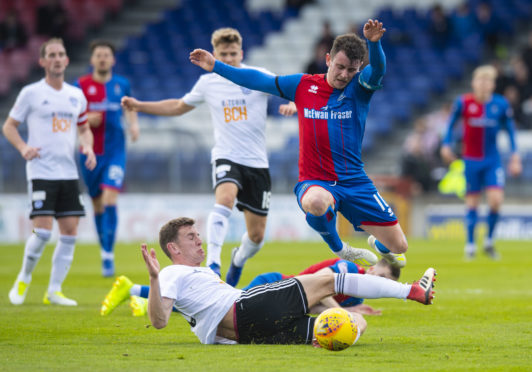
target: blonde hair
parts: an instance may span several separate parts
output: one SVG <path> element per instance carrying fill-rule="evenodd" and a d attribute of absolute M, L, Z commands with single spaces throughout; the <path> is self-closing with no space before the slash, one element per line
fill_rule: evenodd
<path fill-rule="evenodd" d="M 484 65 L 477 67 L 473 72 L 473 79 L 477 78 L 478 77 L 486 77 L 490 78 L 494 80 L 497 78 L 497 71 L 495 67 L 491 65 Z"/>
<path fill-rule="evenodd" d="M 242 37 L 238 30 L 231 28 L 221 28 L 214 31 L 211 38 L 211 43 L 214 49 L 221 44 L 228 44 L 237 43 L 239 47 L 242 47 Z"/>
<path fill-rule="evenodd" d="M 51 44 L 59 44 L 63 46 L 64 48 L 64 43 L 62 39 L 60 38 L 51 38 L 43 43 L 40 48 L 40 56 L 41 58 L 45 58 L 46 56 L 46 47 Z"/>

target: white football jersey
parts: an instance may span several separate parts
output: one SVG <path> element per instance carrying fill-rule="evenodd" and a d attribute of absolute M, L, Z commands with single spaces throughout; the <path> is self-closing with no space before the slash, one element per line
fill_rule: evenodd
<path fill-rule="evenodd" d="M 231 286 L 224 282 L 208 267 L 196 267 L 181 265 L 170 265 L 161 270 L 159 277 L 161 296 L 175 300 L 174 308 L 180 312 L 190 324 L 192 330 L 203 344 L 213 344 L 217 342 L 216 334 L 218 325 L 240 295 L 242 291 Z"/>
<path fill-rule="evenodd" d="M 268 168 L 268 161 L 266 149 L 265 134 L 268 94 L 244 88 L 214 73 L 209 73 L 201 76 L 190 92 L 183 97 L 183 102 L 194 107 L 205 101 L 209 108 L 214 129 L 214 137 L 215 143 L 211 156 L 212 163 L 217 159 L 227 159 L 239 164 L 256 168 Z M 247 68 L 255 68 L 263 72 L 272 74 L 264 69 L 242 65 Z"/>
<path fill-rule="evenodd" d="M 44 78 L 39 81 L 25 86 L 19 94 L 14 105 L 9 114 L 11 118 L 19 122 L 26 122 L 28 129 L 28 137 L 27 142 L 29 146 L 40 148 L 39 152 L 40 156 L 26 163 L 26 175 L 28 180 L 38 179 L 57 180 L 78 179 L 78 172 L 74 155 L 76 143 L 77 127 L 87 122 L 87 102 L 81 90 L 64 82 L 61 90 L 57 90 L 48 85 Z"/>

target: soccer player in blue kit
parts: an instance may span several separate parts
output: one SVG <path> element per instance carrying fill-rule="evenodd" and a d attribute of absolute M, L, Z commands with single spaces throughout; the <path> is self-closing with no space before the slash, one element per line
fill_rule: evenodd
<path fill-rule="evenodd" d="M 77 82 L 88 101 L 89 121 L 94 137 L 94 149 L 97 159 L 97 167 L 93 170 L 82 169 L 82 175 L 93 203 L 94 219 L 101 247 L 102 273 L 104 277 L 114 276 L 114 243 L 118 225 L 117 202 L 118 196 L 122 188 L 125 174 L 126 156 L 126 137 L 122 120 L 121 97 L 131 94 L 129 82 L 125 78 L 112 73 L 112 68 L 115 62 L 114 55 L 115 49 L 113 45 L 106 41 L 95 41 L 90 45 L 91 55 L 90 62 L 93 68 L 93 73 L 80 77 Z M 125 110 L 125 115 L 132 141 L 137 141 L 139 134 L 139 129 L 136 112 Z M 81 163 L 85 161 L 85 156 L 81 154 Z"/>
<path fill-rule="evenodd" d="M 369 64 L 360 72 L 366 52 L 365 42 L 355 34 L 337 36 L 330 52 L 326 57 L 328 73 L 315 75 L 299 74 L 283 76 L 272 76 L 249 69 L 235 69 L 217 60 L 205 50 L 197 49 L 190 54 L 190 61 L 207 71 L 212 71 L 242 86 L 286 98 L 294 102 L 297 108 L 299 124 L 299 181 L 295 188 L 299 205 L 305 213 L 308 224 L 321 235 L 333 252 L 341 258 L 366 266 L 377 264 L 377 256 L 368 250 L 350 247 L 347 243 L 342 242 L 336 229 L 336 214 L 339 210 L 359 231 L 364 230 L 370 234 L 368 242 L 382 256 L 397 267 L 402 267 L 407 263 L 404 254 L 408 247 L 406 238 L 391 208 L 380 195 L 364 170 L 361 158 L 361 147 L 370 100 L 375 90 L 380 88 L 385 69 L 385 58 L 380 41 L 385 31 L 381 22 L 369 19 L 363 29 L 369 51 Z"/>
<path fill-rule="evenodd" d="M 487 219 L 487 235 L 484 241 L 484 252 L 492 259 L 500 258 L 494 247 L 493 237 L 496 224 L 499 218 L 499 212 L 504 196 L 504 190 L 505 176 L 496 142 L 497 133 L 502 129 L 506 130 L 509 134 L 511 155 L 508 167 L 509 173 L 513 176 L 520 175 L 522 168 L 521 160 L 517 151 L 514 126 L 511 107 L 505 98 L 498 94 L 494 94 L 497 72 L 493 66 L 485 65 L 475 69 L 473 73 L 472 86 L 473 92 L 462 95 L 456 99 L 451 115 L 447 132 L 441 150 L 441 155 L 444 160 L 449 163 L 457 158 L 452 149 L 454 126 L 462 119 L 463 137 L 463 145 L 462 154 L 465 164 L 466 190 L 465 202 L 467 210 L 465 221 L 467 232 L 467 242 L 465 248 L 465 259 L 471 259 L 475 257 L 476 249 L 474 238 L 474 233 L 477 222 L 477 211 L 481 198 L 481 192 L 485 187 L 487 200 L 490 209 Z"/>

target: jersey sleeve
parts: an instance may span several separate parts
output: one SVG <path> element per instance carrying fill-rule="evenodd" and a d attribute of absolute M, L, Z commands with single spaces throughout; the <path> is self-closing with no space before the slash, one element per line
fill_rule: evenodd
<path fill-rule="evenodd" d="M 454 102 L 451 112 L 451 114 L 448 125 L 447 130 L 442 142 L 443 145 L 451 145 L 453 141 L 453 130 L 456 124 L 459 120 L 462 114 L 463 106 L 461 96 Z"/>
<path fill-rule="evenodd" d="M 178 284 L 179 282 L 179 277 L 178 272 L 169 267 L 162 270 L 159 275 L 159 279 L 160 291 L 161 297 L 166 297 L 177 301 L 177 295 L 179 292 Z"/>
<path fill-rule="evenodd" d="M 23 88 L 19 94 L 12 109 L 11 109 L 8 116 L 19 122 L 24 122 L 26 119 L 31 109 L 31 95 L 29 89 Z"/>
<path fill-rule="evenodd" d="M 87 105 L 87 100 L 83 93 L 80 94 L 81 102 L 81 107 L 79 117 L 78 115 L 77 125 L 80 126 L 84 125 L 87 121 L 88 120 L 87 109 L 88 103 Z"/>
<path fill-rule="evenodd" d="M 256 69 L 246 68 L 237 68 L 216 60 L 213 71 L 238 85 L 254 90 L 260 91 L 291 100 L 294 99 L 297 86 L 303 74 L 291 75 L 280 77 L 268 74 Z"/>
<path fill-rule="evenodd" d="M 368 41 L 369 64 L 364 68 L 359 76 L 359 83 L 365 88 L 371 90 L 376 90 L 382 88 L 382 79 L 386 70 L 386 61 L 385 56 L 380 40 L 376 42 Z"/>
<path fill-rule="evenodd" d="M 513 111 L 510 105 L 507 100 L 504 100 L 505 104 L 505 108 L 504 115 L 502 121 L 504 127 L 508 133 L 510 144 L 511 152 L 514 153 L 517 151 L 515 123 L 513 119 Z"/>
<path fill-rule="evenodd" d="M 202 103 L 204 102 L 204 83 L 205 79 L 201 76 L 200 78 L 194 85 L 190 92 L 187 93 L 182 99 L 185 104 L 192 106 L 197 106 Z"/>

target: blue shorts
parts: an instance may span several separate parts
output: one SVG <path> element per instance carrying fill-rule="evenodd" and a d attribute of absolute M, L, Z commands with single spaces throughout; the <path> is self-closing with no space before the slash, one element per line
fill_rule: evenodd
<path fill-rule="evenodd" d="M 464 159 L 465 167 L 466 189 L 466 193 L 477 193 L 483 190 L 484 188 L 493 187 L 503 188 L 505 184 L 505 177 L 504 170 L 499 159 L 491 160 L 478 160 Z"/>
<path fill-rule="evenodd" d="M 359 226 L 366 225 L 374 225 L 389 226 L 397 224 L 397 219 L 392 209 L 381 196 L 371 180 L 365 175 L 356 179 L 347 181 L 325 181 L 311 180 L 298 182 L 294 189 L 300 208 L 302 209 L 301 199 L 309 188 L 318 186 L 323 188 L 330 192 L 335 200 L 335 211 L 339 211 L 354 227 L 358 231 L 364 231 Z"/>
<path fill-rule="evenodd" d="M 80 154 L 80 167 L 82 176 L 87 187 L 90 197 L 94 198 L 101 195 L 103 188 L 107 187 L 121 191 L 123 186 L 125 171 L 125 165 L 126 161 L 125 157 L 125 153 L 120 154 L 116 153 L 111 156 L 107 155 L 100 155 L 96 156 L 97 162 L 96 168 L 91 171 L 87 169 L 84 165 L 86 159 L 86 155 Z"/>

